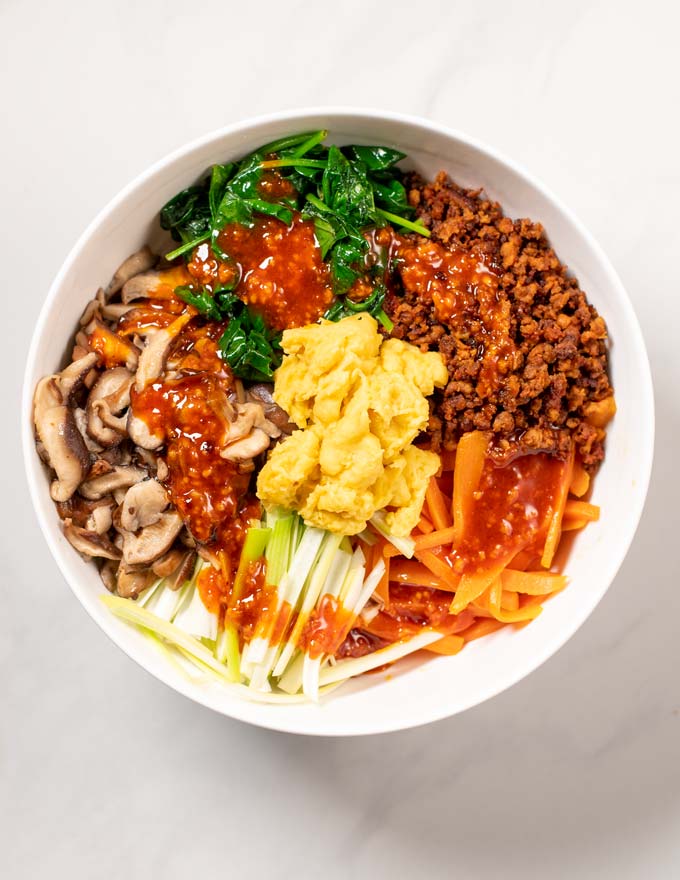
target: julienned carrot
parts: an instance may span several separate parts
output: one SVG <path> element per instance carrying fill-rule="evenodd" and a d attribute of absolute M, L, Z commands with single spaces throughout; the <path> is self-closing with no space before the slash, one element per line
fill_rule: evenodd
<path fill-rule="evenodd" d="M 482 475 L 488 444 L 488 436 L 482 432 L 475 431 L 466 433 L 461 437 L 457 447 L 454 474 L 452 508 L 454 526 L 456 530 L 455 543 L 460 545 L 465 529 L 465 522 L 471 511 L 474 501 L 474 493 L 477 489 Z"/>
<path fill-rule="evenodd" d="M 512 611 L 519 609 L 519 595 L 515 592 L 504 590 L 503 589 L 501 597 L 501 606 L 503 610 Z"/>
<path fill-rule="evenodd" d="M 447 635 L 441 639 L 427 646 L 424 650 L 434 653 L 448 655 L 456 655 L 464 646 L 465 640 L 462 636 L 456 635 Z"/>
<path fill-rule="evenodd" d="M 469 604 L 477 600 L 484 592 L 498 577 L 509 561 L 509 558 L 502 558 L 494 562 L 490 568 L 475 572 L 463 574 L 450 607 L 450 612 L 457 615 Z"/>
<path fill-rule="evenodd" d="M 428 534 L 434 531 L 434 527 L 427 518 L 423 515 L 421 515 L 417 527 L 422 534 Z"/>
<path fill-rule="evenodd" d="M 563 467 L 564 469 L 554 502 L 552 514 L 548 529 L 546 540 L 541 558 L 541 563 L 544 568 L 550 568 L 558 545 L 561 533 L 561 524 L 566 504 L 573 471 L 574 457 L 574 451 L 573 446 L 571 452 Z"/>
<path fill-rule="evenodd" d="M 441 578 L 437 576 L 428 568 L 417 560 L 409 560 L 401 558 L 390 560 L 390 564 L 389 575 L 392 582 L 401 583 L 417 586 L 422 586 L 436 589 L 440 587 Z"/>
<path fill-rule="evenodd" d="M 526 549 L 520 551 L 517 555 L 510 560 L 509 565 L 513 570 L 524 571 L 528 569 L 532 563 L 536 561 L 538 558 L 534 550 Z"/>
<path fill-rule="evenodd" d="M 454 531 L 454 527 L 450 526 L 447 528 L 435 531 L 419 536 L 415 537 L 415 547 L 416 551 L 423 550 L 445 545 L 450 547 L 453 539 Z"/>
<path fill-rule="evenodd" d="M 472 611 L 476 618 L 486 619 L 487 618 L 493 618 L 492 613 L 486 608 L 476 602 L 471 602 L 467 609 Z"/>
<path fill-rule="evenodd" d="M 565 516 L 562 521 L 561 528 L 562 532 L 575 531 L 582 529 L 589 524 L 589 520 L 582 518 L 577 518 Z"/>
<path fill-rule="evenodd" d="M 570 499 L 566 503 L 564 513 L 565 517 L 583 519 L 592 522 L 599 520 L 600 514 L 600 507 L 587 502 Z"/>
<path fill-rule="evenodd" d="M 544 572 L 526 572 L 506 569 L 500 574 L 503 590 L 530 595 L 543 596 L 563 589 L 567 583 L 567 577 L 562 575 Z"/>
<path fill-rule="evenodd" d="M 505 610 L 502 606 L 502 597 L 503 591 L 501 578 L 499 576 L 489 588 L 489 608 L 495 619 L 505 623 L 513 623 L 533 619 L 541 613 L 542 609 L 539 605 L 518 605 L 517 610 Z"/>
<path fill-rule="evenodd" d="M 551 598 L 554 593 L 542 596 L 534 595 L 530 596 L 524 595 L 520 596 L 520 608 L 531 608 L 537 606 L 542 610 L 543 608 L 543 603 Z M 515 622 L 515 629 L 520 629 L 528 625 L 533 618 Z"/>
<path fill-rule="evenodd" d="M 439 558 L 430 550 L 416 551 L 416 558 L 420 562 L 434 574 L 439 580 L 438 588 L 447 591 L 455 592 L 459 586 L 460 580 L 460 576 L 455 573 L 446 562 Z"/>
<path fill-rule="evenodd" d="M 580 498 L 587 493 L 590 483 L 590 477 L 583 467 L 579 459 L 575 459 L 570 488 L 570 493 Z"/>
<path fill-rule="evenodd" d="M 426 501 L 429 513 L 429 517 L 436 529 L 441 530 L 448 528 L 452 525 L 450 510 L 446 505 L 444 498 L 437 481 L 435 477 L 431 477 L 426 493 Z"/>
<path fill-rule="evenodd" d="M 505 625 L 497 620 L 490 618 L 486 619 L 478 620 L 471 626 L 460 634 L 466 643 L 487 635 L 503 627 Z"/>

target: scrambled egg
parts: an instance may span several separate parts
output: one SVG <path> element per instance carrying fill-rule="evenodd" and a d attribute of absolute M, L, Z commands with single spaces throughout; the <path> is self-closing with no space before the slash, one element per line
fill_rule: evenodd
<path fill-rule="evenodd" d="M 274 399 L 300 428 L 273 450 L 258 479 L 258 495 L 267 508 L 277 505 L 298 511 L 308 524 L 350 536 L 364 530 L 367 520 L 377 511 L 389 507 L 387 525 L 395 535 L 407 536 L 418 522 L 429 478 L 439 469 L 439 456 L 410 445 L 429 419 L 428 395 L 448 381 L 448 371 L 439 353 L 425 353 L 397 339 L 382 340 L 375 320 L 366 313 L 333 323 L 328 321 L 284 331 L 282 343 L 286 356 L 276 375 Z"/>

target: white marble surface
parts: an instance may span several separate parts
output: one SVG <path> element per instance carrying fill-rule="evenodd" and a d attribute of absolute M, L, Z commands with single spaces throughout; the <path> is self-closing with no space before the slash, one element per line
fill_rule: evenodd
<path fill-rule="evenodd" d="M 39 3 L 0 2 L 1 195 L 5 370 L 2 385 L 2 611 L 0 626 L 0 869 L 6 878 L 116 878 L 246 876 L 533 878 L 670 878 L 680 876 L 680 669 L 677 438 L 680 427 L 678 328 L 680 317 L 680 186 L 678 12 L 670 2 L 419 2 L 271 3 L 181 2 Z M 554 659 L 512 690 L 465 715 L 409 732 L 359 740 L 309 740 L 252 729 L 198 708 L 145 675 L 94 627 L 58 576 L 29 507 L 20 460 L 16 414 L 28 335 L 48 285 L 75 238 L 104 202 L 149 163 L 191 138 L 234 119 L 279 108 L 321 103 L 370 105 L 413 112 L 459 127 L 515 157 L 560 194 L 597 236 L 621 273 L 646 334 L 655 378 L 658 410 L 657 457 L 646 514 L 632 550 L 612 589 L 587 624 Z"/>

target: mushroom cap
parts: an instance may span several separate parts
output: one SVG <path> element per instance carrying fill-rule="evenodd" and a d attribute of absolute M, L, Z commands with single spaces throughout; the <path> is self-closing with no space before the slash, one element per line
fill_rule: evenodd
<path fill-rule="evenodd" d="M 105 295 L 107 299 L 119 291 L 131 278 L 152 268 L 157 261 L 157 257 L 151 252 L 147 245 L 130 256 L 118 267 L 105 291 Z"/>
<path fill-rule="evenodd" d="M 266 432 L 259 428 L 254 428 L 250 433 L 241 439 L 232 443 L 220 452 L 220 456 L 224 459 L 232 461 L 244 461 L 255 457 L 265 451 L 270 446 L 270 438 Z"/>
<path fill-rule="evenodd" d="M 257 383 L 249 387 L 246 395 L 248 400 L 253 401 L 262 405 L 266 419 L 271 422 L 283 433 L 290 434 L 295 430 L 296 426 L 289 418 L 285 410 L 276 403 L 273 398 L 273 385 L 266 383 Z"/>
<path fill-rule="evenodd" d="M 87 556 L 117 560 L 121 559 L 121 552 L 105 535 L 76 526 L 72 521 L 67 519 L 64 525 L 64 535 L 74 548 L 79 552 Z"/>
<path fill-rule="evenodd" d="M 265 417 L 263 405 L 252 401 L 244 403 L 237 403 L 233 409 L 237 418 L 229 424 L 223 440 L 225 447 L 220 453 L 221 458 L 234 461 L 244 461 L 251 459 L 265 451 L 270 446 L 270 438 L 278 438 L 282 431 L 272 422 Z"/>
<path fill-rule="evenodd" d="M 136 373 L 135 388 L 140 391 L 160 376 L 164 369 L 171 345 L 184 327 L 194 316 L 190 313 L 184 313 L 177 318 L 167 328 L 155 329 L 147 334 L 147 341 L 140 355 Z"/>
<path fill-rule="evenodd" d="M 90 467 L 90 456 L 76 422 L 73 410 L 61 403 L 62 397 L 55 376 L 49 376 L 39 381 L 34 397 L 34 421 L 39 439 L 43 446 L 50 465 L 56 474 L 56 479 L 51 483 L 50 494 L 54 501 L 67 501 L 74 493 Z"/>
<path fill-rule="evenodd" d="M 148 588 L 155 579 L 153 572 L 149 569 L 139 570 L 127 566 L 122 561 L 117 571 L 116 586 L 118 594 L 124 598 L 130 598 L 135 599 L 143 591 Z"/>
<path fill-rule="evenodd" d="M 87 381 L 91 374 L 93 378 L 97 375 L 93 371 L 98 362 L 99 358 L 96 352 L 90 352 L 75 360 L 55 377 L 64 404 L 71 404 L 75 396 Z"/>
<path fill-rule="evenodd" d="M 130 405 L 130 390 L 135 376 L 125 367 L 115 367 L 102 373 L 89 394 L 86 411 L 87 415 L 87 434 L 104 447 L 118 445 L 126 434 L 127 415 L 121 415 Z"/>
<path fill-rule="evenodd" d="M 84 498 L 95 500 L 110 494 L 119 489 L 125 489 L 139 482 L 147 477 L 147 470 L 132 465 L 116 466 L 106 473 L 88 480 L 80 486 L 80 493 Z"/>
<path fill-rule="evenodd" d="M 143 449 L 149 450 L 153 450 L 157 449 L 163 445 L 165 439 L 163 435 L 153 434 L 145 421 L 140 417 L 135 415 L 131 407 L 128 414 L 127 427 L 128 435 L 135 445 Z"/>
<path fill-rule="evenodd" d="M 127 491 L 122 506 L 120 517 L 120 525 L 127 531 L 134 532 L 159 521 L 164 510 L 168 507 L 169 499 L 165 489 L 156 479 L 148 479 L 131 486 Z"/>
<path fill-rule="evenodd" d="M 123 559 L 128 566 L 137 565 L 147 565 L 154 561 L 167 552 L 173 543 L 183 526 L 183 522 L 177 510 L 170 510 L 163 513 L 157 522 L 143 528 L 136 533 L 122 530 L 123 542 Z"/>

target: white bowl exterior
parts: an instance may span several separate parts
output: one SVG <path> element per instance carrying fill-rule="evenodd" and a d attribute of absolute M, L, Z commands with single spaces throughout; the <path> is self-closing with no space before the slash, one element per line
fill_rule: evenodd
<path fill-rule="evenodd" d="M 244 122 L 216 132 L 162 160 L 137 179 L 107 206 L 81 237 L 54 282 L 37 324 L 26 368 L 23 407 L 23 446 L 30 490 L 43 533 L 67 582 L 93 619 L 130 656 L 159 679 L 185 695 L 223 714 L 269 728 L 308 734 L 356 735 L 406 728 L 454 714 L 479 703 L 517 682 L 555 652 L 584 622 L 611 583 L 631 543 L 646 497 L 653 452 L 653 393 L 647 356 L 638 323 L 619 279 L 602 251 L 577 220 L 542 186 L 512 163 L 463 135 L 419 119 L 381 112 L 337 109 L 289 112 Z M 457 182 L 483 188 L 512 217 L 527 217 L 543 223 L 556 250 L 606 320 L 613 343 L 609 361 L 619 410 L 608 432 L 607 455 L 594 484 L 593 502 L 602 506 L 602 518 L 578 536 L 568 560 L 569 588 L 547 603 L 539 619 L 519 631 L 509 628 L 467 646 L 458 657 L 405 662 L 386 674 L 368 676 L 350 683 L 320 704 L 270 705 L 246 701 L 218 685 L 194 685 L 175 671 L 139 633 L 110 614 L 98 598 L 105 592 L 94 566 L 80 558 L 64 539 L 49 491 L 49 481 L 35 451 L 31 419 L 31 394 L 40 377 L 59 368 L 83 307 L 124 258 L 148 240 L 160 206 L 178 190 L 200 178 L 211 164 L 240 157 L 264 143 L 291 132 L 327 128 L 336 142 L 380 143 L 404 150 L 415 167 L 429 177 L 444 168 Z"/>

